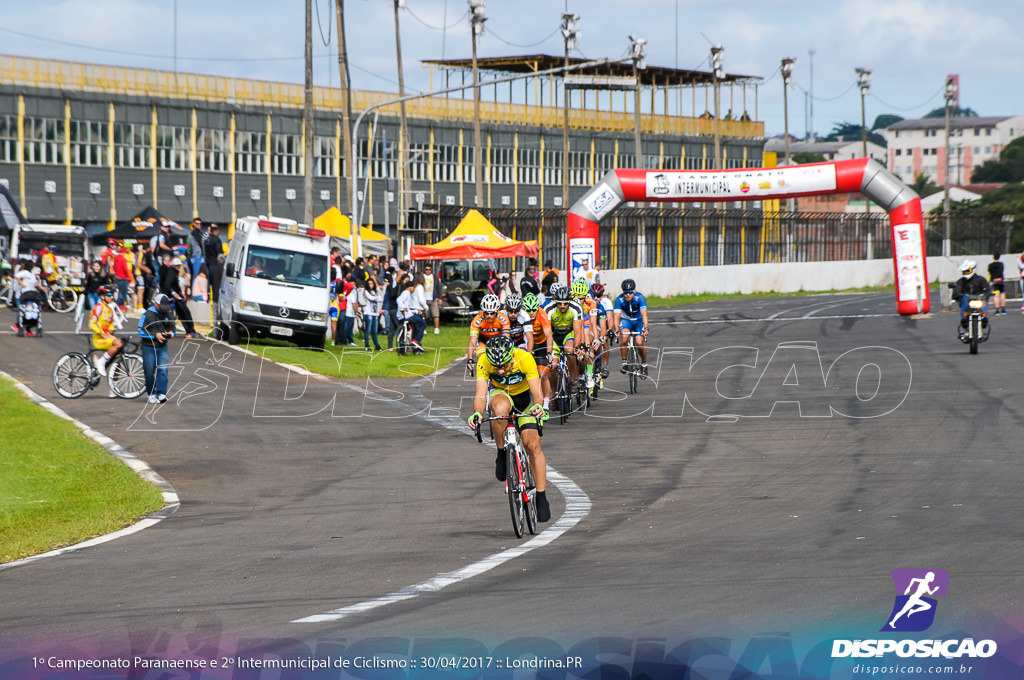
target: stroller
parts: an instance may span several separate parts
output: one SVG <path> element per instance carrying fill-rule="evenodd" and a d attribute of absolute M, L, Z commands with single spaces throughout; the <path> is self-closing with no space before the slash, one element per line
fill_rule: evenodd
<path fill-rule="evenodd" d="M 18 321 L 14 328 L 18 337 L 31 336 L 42 336 L 43 332 L 42 321 L 42 311 L 45 301 L 41 293 L 35 290 L 21 293 L 18 305 Z"/>

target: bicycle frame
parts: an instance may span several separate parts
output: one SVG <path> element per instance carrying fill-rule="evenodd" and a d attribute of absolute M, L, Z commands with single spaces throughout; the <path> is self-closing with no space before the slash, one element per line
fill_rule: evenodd
<path fill-rule="evenodd" d="M 527 451 L 516 423 L 520 414 L 513 412 L 503 416 L 491 416 L 480 420 L 476 428 L 476 435 L 478 442 L 482 443 L 481 429 L 484 423 L 501 420 L 506 422 L 505 428 L 504 451 L 506 458 L 506 493 L 508 497 L 514 532 L 517 537 L 523 537 L 526 528 L 532 534 L 537 534 L 537 521 L 535 499 L 536 489 Z M 543 424 L 538 420 L 538 437 L 543 435 Z"/>

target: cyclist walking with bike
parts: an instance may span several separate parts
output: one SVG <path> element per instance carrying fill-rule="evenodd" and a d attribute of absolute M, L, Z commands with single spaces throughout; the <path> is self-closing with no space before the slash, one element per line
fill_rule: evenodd
<path fill-rule="evenodd" d="M 543 415 L 541 386 L 536 363 L 530 353 L 515 347 L 508 335 L 500 335 L 490 341 L 477 362 L 476 383 L 473 414 L 467 421 L 474 432 L 481 424 L 483 411 L 489 407 L 496 417 L 515 416 L 535 479 L 537 521 L 548 522 L 551 516 L 549 503 L 546 497 L 546 459 L 541 449 L 538 421 Z M 505 430 L 497 419 L 491 425 L 497 452 L 495 464 L 495 476 L 500 481 L 505 481 L 508 472 L 504 455 Z"/>
<path fill-rule="evenodd" d="M 118 289 L 112 285 L 104 285 L 99 288 L 99 303 L 93 307 L 90 317 L 89 326 L 93 333 L 93 348 L 105 352 L 94 360 L 94 367 L 101 375 L 106 373 L 108 361 L 116 354 L 123 344 L 113 333 L 116 327 L 117 314 L 112 307 L 117 304 L 115 298 Z M 114 399 L 117 395 L 110 386 L 108 396 Z"/>
<path fill-rule="evenodd" d="M 620 342 L 620 353 L 623 364 L 620 368 L 620 373 L 626 373 L 627 346 L 629 337 L 633 335 L 641 360 L 641 373 L 645 378 L 648 374 L 648 370 L 646 340 L 649 335 L 649 321 L 646 300 L 642 293 L 636 292 L 636 282 L 632 279 L 625 279 L 621 285 L 622 292 L 616 299 L 613 306 L 615 319 L 613 324 L 619 328 Z"/>

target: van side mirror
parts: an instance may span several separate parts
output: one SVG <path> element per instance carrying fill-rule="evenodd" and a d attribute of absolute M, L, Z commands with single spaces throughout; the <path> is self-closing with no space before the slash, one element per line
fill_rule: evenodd
<path fill-rule="evenodd" d="M 236 266 L 234 262 L 227 262 L 225 273 L 227 277 L 235 278 L 237 275 Z"/>

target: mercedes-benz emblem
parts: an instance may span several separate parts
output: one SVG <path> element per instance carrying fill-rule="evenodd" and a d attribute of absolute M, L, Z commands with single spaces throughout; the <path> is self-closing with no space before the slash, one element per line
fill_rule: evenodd
<path fill-rule="evenodd" d="M 279 316 L 284 317 L 286 318 L 290 316 L 290 312 L 289 308 L 285 307 L 281 307 L 279 310 Z"/>

